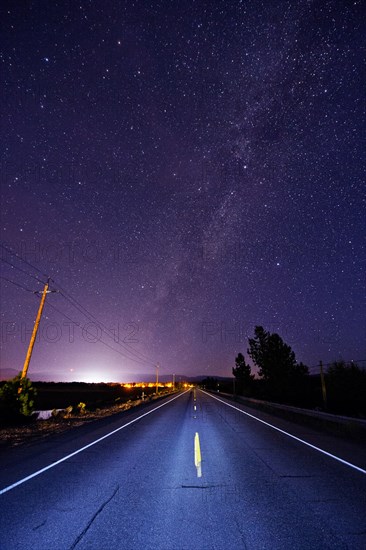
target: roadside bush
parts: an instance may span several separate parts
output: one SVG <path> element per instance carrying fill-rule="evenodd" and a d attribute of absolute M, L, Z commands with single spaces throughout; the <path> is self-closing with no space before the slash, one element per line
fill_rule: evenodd
<path fill-rule="evenodd" d="M 21 372 L 16 377 L 6 382 L 0 389 L 0 422 L 3 424 L 15 424 L 30 420 L 34 411 L 34 399 L 36 395 L 36 391 L 32 385 L 31 381 L 27 378 L 21 378 Z"/>
<path fill-rule="evenodd" d="M 363 418 L 366 416 L 366 370 L 362 369 L 355 363 L 347 363 L 343 361 L 335 361 L 329 368 L 326 376 L 326 380 L 329 410 L 337 414 L 349 414 Z"/>
<path fill-rule="evenodd" d="M 64 410 L 64 416 L 66 417 L 71 415 L 73 411 L 73 406 L 69 405 L 71 406 L 66 407 Z"/>
<path fill-rule="evenodd" d="M 85 414 L 86 412 L 86 404 L 84 402 L 80 402 L 77 406 L 77 407 L 79 414 Z"/>

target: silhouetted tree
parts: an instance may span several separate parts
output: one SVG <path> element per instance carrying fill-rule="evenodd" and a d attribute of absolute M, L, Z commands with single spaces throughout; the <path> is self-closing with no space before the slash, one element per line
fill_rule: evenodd
<path fill-rule="evenodd" d="M 344 361 L 336 361 L 329 366 L 326 376 L 326 382 L 329 408 L 334 412 L 342 414 L 348 414 L 364 416 L 366 413 L 366 370 L 362 369 L 355 363 L 347 363 Z"/>
<path fill-rule="evenodd" d="M 4 424 L 9 423 L 17 423 L 31 417 L 34 409 L 34 399 L 36 392 L 31 382 L 28 378 L 21 378 L 21 373 L 20 373 L 12 379 L 7 381 L 0 389 L 0 422 Z"/>
<path fill-rule="evenodd" d="M 254 377 L 251 373 L 251 369 L 250 365 L 246 364 L 245 359 L 242 353 L 239 353 L 235 360 L 236 367 L 233 367 L 232 371 L 234 376 L 236 380 L 236 392 L 239 394 L 243 394 L 247 395 L 251 393 L 251 387 Z"/>
<path fill-rule="evenodd" d="M 249 347 L 247 351 L 254 363 L 258 368 L 258 374 L 265 381 L 269 397 L 273 398 L 289 400 L 298 390 L 301 382 L 308 373 L 308 368 L 301 363 L 297 363 L 295 354 L 289 345 L 285 344 L 282 339 L 278 334 L 265 331 L 262 326 L 256 326 L 254 338 L 249 338 Z M 292 397 L 291 401 L 295 401 Z"/>
<path fill-rule="evenodd" d="M 218 381 L 216 378 L 212 377 L 207 377 L 201 381 L 201 385 L 205 387 L 206 389 L 215 390 L 216 390 L 218 385 Z"/>

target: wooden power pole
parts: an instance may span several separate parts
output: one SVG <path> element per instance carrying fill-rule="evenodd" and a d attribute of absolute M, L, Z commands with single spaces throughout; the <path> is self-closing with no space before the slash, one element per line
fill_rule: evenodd
<path fill-rule="evenodd" d="M 21 380 L 26 377 L 33 349 L 35 342 L 38 329 L 43 309 L 47 293 L 52 292 L 47 289 L 49 289 L 49 278 L 44 287 L 40 304 L 35 322 L 33 329 L 27 352 L 21 376 Z"/>

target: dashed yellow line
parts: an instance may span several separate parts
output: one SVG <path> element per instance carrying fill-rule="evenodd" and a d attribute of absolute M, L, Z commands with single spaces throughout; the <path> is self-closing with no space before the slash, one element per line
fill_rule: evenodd
<path fill-rule="evenodd" d="M 201 453 L 199 436 L 198 432 L 195 433 L 194 444 L 194 456 L 195 464 L 197 472 L 197 476 L 198 478 L 202 477 L 201 457 Z"/>

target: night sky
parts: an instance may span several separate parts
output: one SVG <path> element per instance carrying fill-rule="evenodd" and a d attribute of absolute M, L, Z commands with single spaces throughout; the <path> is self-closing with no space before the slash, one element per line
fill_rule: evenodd
<path fill-rule="evenodd" d="M 153 375 L 158 361 L 161 375 L 230 375 L 237 352 L 245 353 L 256 324 L 278 334 L 294 349 L 297 358 L 317 372 L 319 361 L 366 359 L 365 258 L 364 243 L 365 217 L 363 129 L 365 4 L 360 1 L 155 1 L 2 1 L 2 170 L 1 252 L 2 368 L 21 370 L 40 298 L 31 291 L 41 290 L 48 275 L 52 278 L 51 289 L 60 291 L 48 295 L 29 373 L 45 373 L 54 380 L 130 381 L 146 373 Z"/>

